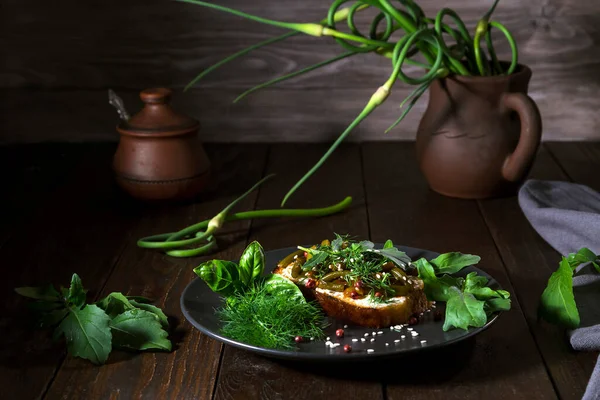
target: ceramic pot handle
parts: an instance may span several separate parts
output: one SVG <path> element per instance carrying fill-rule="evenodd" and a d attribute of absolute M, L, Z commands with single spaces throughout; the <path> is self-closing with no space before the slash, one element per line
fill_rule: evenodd
<path fill-rule="evenodd" d="M 503 108 L 516 111 L 520 117 L 521 128 L 519 140 L 514 152 L 507 157 L 502 168 L 502 174 L 505 179 L 512 182 L 519 181 L 525 173 L 534 157 L 540 143 L 542 126 L 540 113 L 535 103 L 528 95 L 521 93 L 506 93 L 502 96 L 500 104 Z"/>

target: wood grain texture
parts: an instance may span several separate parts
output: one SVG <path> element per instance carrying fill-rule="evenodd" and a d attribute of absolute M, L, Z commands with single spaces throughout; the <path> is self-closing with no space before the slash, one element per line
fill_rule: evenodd
<path fill-rule="evenodd" d="M 178 206 L 154 207 L 145 208 L 141 214 L 106 286 L 102 292 L 103 296 L 115 290 L 130 295 L 142 295 L 153 299 L 171 319 L 171 336 L 175 351 L 170 353 L 150 353 L 136 354 L 113 352 L 106 365 L 92 368 L 87 362 L 69 357 L 58 373 L 47 395 L 47 399 L 69 398 L 112 398 L 121 397 L 131 399 L 155 398 L 210 399 L 213 391 L 221 350 L 221 344 L 200 333 L 185 320 L 180 309 L 180 297 L 183 290 L 195 277 L 192 269 L 209 258 L 233 259 L 245 248 L 250 221 L 241 221 L 225 225 L 218 235 L 218 242 L 223 250 L 203 257 L 183 258 L 173 258 L 156 251 L 138 248 L 135 241 L 141 237 L 153 234 L 175 231 L 197 222 L 213 217 L 234 199 L 260 179 L 266 160 L 266 145 L 225 145 L 207 147 L 207 153 L 214 162 L 216 177 L 199 201 Z M 253 209 L 257 194 L 253 193 L 238 205 L 237 210 Z"/>
<path fill-rule="evenodd" d="M 555 159 L 560 165 L 569 178 L 574 181 L 588 186 L 594 190 L 600 191 L 600 177 L 598 173 L 600 166 L 600 142 L 593 142 L 591 143 L 548 143 L 547 147 Z"/>
<path fill-rule="evenodd" d="M 381 385 L 379 381 L 341 380 L 348 377 L 344 372 L 325 368 L 317 363 L 296 363 L 273 360 L 231 347 L 225 346 L 215 399 L 259 399 L 263 400 L 280 399 L 347 399 L 351 398 L 382 399 Z M 340 147 L 340 152 L 332 157 L 332 168 L 325 168 L 314 175 L 307 186 L 301 188 L 289 201 L 288 207 L 321 207 L 338 202 L 348 195 L 353 196 L 353 205 L 345 212 L 317 219 L 282 219 L 277 221 L 253 220 L 250 240 L 259 240 L 266 250 L 320 242 L 326 238 L 332 239 L 335 233 L 356 235 L 362 238 L 368 238 L 368 228 L 361 176 L 360 148 L 354 144 Z M 293 182 L 301 176 L 309 165 L 317 160 L 326 149 L 322 146 L 275 145 L 271 149 L 267 173 L 277 173 L 276 181 L 261 190 L 257 205 L 258 209 L 278 207 L 282 197 Z M 321 372 L 324 368 L 329 370 L 327 374 Z"/>
<path fill-rule="evenodd" d="M 205 141 L 330 141 L 330 126 L 337 125 L 336 134 L 357 115 L 373 91 L 388 78 L 391 69 L 388 60 L 372 55 L 359 55 L 255 94 L 233 108 L 230 102 L 246 88 L 339 54 L 342 50 L 331 38 L 295 37 L 286 42 L 261 49 L 210 74 L 190 93 L 183 94 L 179 90 L 205 68 L 240 49 L 278 34 L 283 30 L 190 4 L 174 2 L 131 0 L 125 5 L 115 1 L 84 3 L 68 0 L 58 8 L 38 0 L 3 0 L 0 44 L 5 50 L 0 68 L 0 88 L 5 101 L 1 107 L 4 142 L 59 140 L 88 140 L 113 138 L 116 113 L 108 111 L 105 91 L 110 87 L 130 97 L 146 87 L 166 86 L 174 89 L 193 116 L 214 128 L 203 131 Z M 512 31 L 519 44 L 520 60 L 533 68 L 530 95 L 539 105 L 544 121 L 544 140 L 565 140 L 599 138 L 600 118 L 595 111 L 600 107 L 598 75 L 600 31 L 597 3 L 571 0 L 503 0 L 493 15 Z M 398 115 L 397 105 L 412 89 L 400 84 L 395 90 L 388 109 L 367 119 L 350 140 L 413 139 L 420 116 L 426 104 L 426 97 L 394 133 L 384 137 L 382 132 Z M 239 0 L 217 0 L 220 4 L 263 16 L 286 21 L 317 21 L 324 17 L 328 3 L 312 0 L 302 2 L 262 0 L 247 2 Z M 429 16 L 445 6 L 456 9 L 471 29 L 489 5 L 484 2 L 424 0 L 419 2 Z M 508 57 L 508 45 L 499 36 L 496 47 L 500 57 Z M 360 28 L 372 13 L 358 18 Z"/>
<path fill-rule="evenodd" d="M 49 283 L 68 286 L 73 273 L 79 274 L 86 288 L 90 290 L 87 298 L 91 300 L 101 290 L 124 246 L 130 240 L 129 233 L 136 213 L 119 194 L 112 182 L 112 171 L 108 168 L 110 157 L 114 150 L 114 145 L 88 145 L 77 149 L 82 161 L 71 164 L 63 185 L 54 190 L 50 187 L 37 199 L 44 204 L 30 221 L 18 227 L 2 247 L 3 277 L 0 281 L 0 296 L 1 310 L 0 325 L 3 331 L 3 345 L 0 355 L 0 382 L 3 388 L 3 396 L 16 399 L 35 399 L 40 397 L 53 377 L 57 367 L 64 357 L 64 346 L 53 343 L 50 332 L 33 330 L 26 307 L 28 301 L 15 293 L 14 288 L 22 286 L 39 286 Z M 56 164 L 60 165 L 61 151 L 57 151 Z M 25 199 L 22 205 L 27 206 Z"/>
<path fill-rule="evenodd" d="M 532 333 L 542 354 L 560 398 L 565 399 L 581 399 L 596 361 L 596 354 L 573 351 L 565 337 L 564 331 L 538 320 L 537 311 L 541 294 L 546 286 L 549 277 L 558 267 L 560 255 L 545 242 L 530 225 L 520 208 L 516 196 L 506 198 L 485 200 L 479 202 L 482 213 L 498 248 Z M 554 180 L 569 180 L 543 146 L 539 152 L 529 177 L 533 179 Z"/>
<path fill-rule="evenodd" d="M 444 357 L 444 363 L 422 361 L 407 368 L 408 373 L 398 373 L 386 378 L 388 399 L 443 397 L 457 399 L 556 398 L 552 383 L 546 372 L 544 363 L 538 352 L 523 315 L 523 311 L 492 238 L 481 216 L 475 201 L 454 199 L 442 196 L 429 190 L 426 183 L 418 169 L 412 145 L 370 143 L 363 146 L 366 192 L 372 240 L 380 242 L 391 238 L 394 243 L 441 252 L 456 251 L 479 255 L 482 259 L 478 266 L 498 280 L 502 287 L 511 293 L 512 303 L 511 311 L 504 313 L 497 322 L 476 337 L 471 343 L 455 348 L 452 355 Z M 427 368 L 426 374 L 419 368 Z"/>

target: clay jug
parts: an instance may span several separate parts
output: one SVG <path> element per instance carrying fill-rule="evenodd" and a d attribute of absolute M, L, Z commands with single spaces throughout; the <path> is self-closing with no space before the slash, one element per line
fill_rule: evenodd
<path fill-rule="evenodd" d="M 143 109 L 132 117 L 120 122 L 116 129 L 120 134 L 120 140 L 113 161 L 117 184 L 134 198 L 152 201 L 179 201 L 192 199 L 202 192 L 208 182 L 210 171 L 210 162 L 198 137 L 199 122 L 187 116 L 176 112 L 169 104 L 172 91 L 163 87 L 143 90 L 139 95 L 144 104 Z"/>
<path fill-rule="evenodd" d="M 416 150 L 420 168 L 431 188 L 438 193 L 452 197 L 474 199 L 513 195 L 528 174 L 540 143 L 542 126 L 540 113 L 535 103 L 527 94 L 528 86 L 532 73 L 529 67 L 520 64 L 513 74 L 487 77 L 451 75 L 433 82 L 429 89 L 429 103 L 419 125 L 416 140 Z"/>

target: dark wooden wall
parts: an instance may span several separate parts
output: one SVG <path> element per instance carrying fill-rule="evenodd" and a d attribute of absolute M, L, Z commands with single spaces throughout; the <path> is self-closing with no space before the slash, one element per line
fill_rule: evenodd
<path fill-rule="evenodd" d="M 184 93 L 182 89 L 199 71 L 233 52 L 282 32 L 278 29 L 186 3 L 167 0 L 63 0 L 58 2 L 35 0 L 0 0 L 0 94 L 0 130 L 3 142 L 62 140 L 75 141 L 116 139 L 117 114 L 107 101 L 107 89 L 112 88 L 125 99 L 130 112 L 136 112 L 141 104 L 136 94 L 145 87 L 167 86 L 175 90 L 174 106 L 202 121 L 202 137 L 207 141 L 330 141 L 358 113 L 371 94 L 390 75 L 389 61 L 373 55 L 358 56 L 255 94 L 234 105 L 232 101 L 240 92 L 253 85 L 338 54 L 342 50 L 332 40 L 302 36 L 258 51 L 213 73 L 192 90 Z M 544 140 L 600 139 L 600 3 L 596 0 L 501 0 L 495 14 L 515 35 L 520 45 L 520 59 L 534 70 L 529 92 L 541 109 L 544 125 Z M 427 96 L 423 97 L 405 121 L 391 133 L 384 135 L 383 131 L 398 115 L 398 104 L 411 89 L 399 84 L 388 102 L 374 113 L 350 136 L 349 140 L 413 139 L 417 124 L 426 104 Z M 212 0 L 218 3 L 270 18 L 289 21 L 316 21 L 322 19 L 331 1 L 317 0 Z M 444 6 L 456 9 L 471 28 L 492 0 L 422 0 L 418 3 L 431 15 Z M 500 55 L 507 55 L 508 45 L 499 42 L 497 49 Z"/>

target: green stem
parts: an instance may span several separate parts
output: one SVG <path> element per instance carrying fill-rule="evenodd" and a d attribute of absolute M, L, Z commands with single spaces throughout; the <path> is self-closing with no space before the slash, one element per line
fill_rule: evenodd
<path fill-rule="evenodd" d="M 248 95 L 260 89 L 264 88 L 309 72 L 324 66 L 335 62 L 356 54 L 358 54 L 354 52 L 348 52 L 324 61 L 283 76 L 273 79 L 269 81 L 256 86 L 244 92 L 237 97 L 233 102 L 236 103 L 243 98 Z"/>
<path fill-rule="evenodd" d="M 498 60 L 493 44 L 491 34 L 491 29 L 489 29 L 485 35 L 485 39 L 490 57 L 491 57 L 492 61 L 493 70 L 498 74 L 502 74 L 503 72 Z"/>
<path fill-rule="evenodd" d="M 365 107 L 361 112 L 332 145 L 329 149 L 313 167 L 291 188 L 285 196 L 281 204 L 282 208 L 283 207 L 292 194 L 307 180 L 313 175 L 343 141 L 353 129 L 361 123 L 371 112 L 385 101 L 389 94 L 390 85 L 387 81 L 386 84 L 378 89 L 373 95 Z"/>
<path fill-rule="evenodd" d="M 241 50 L 227 57 L 212 65 L 195 77 L 184 89 L 184 91 L 187 91 L 205 76 L 223 65 L 254 50 L 286 39 L 292 36 L 300 34 L 294 30 L 293 32 L 289 32 L 274 38 L 269 39 Z"/>
<path fill-rule="evenodd" d="M 506 73 L 508 75 L 512 74 L 515 70 L 518 65 L 518 48 L 516 42 L 514 38 L 510 32 L 505 26 L 500 23 L 492 20 L 489 24 L 490 26 L 499 30 L 504 34 L 510 46 L 512 54 L 511 63 Z"/>
<path fill-rule="evenodd" d="M 138 240 L 137 245 L 142 248 L 168 250 L 196 244 L 202 241 L 198 239 L 206 234 L 202 230 L 206 229 L 209 225 L 211 220 L 205 220 L 179 231 L 150 236 Z M 224 222 L 264 218 L 293 217 L 318 217 L 325 216 L 339 212 L 348 207 L 352 202 L 352 197 L 347 197 L 339 203 L 323 208 L 301 209 L 283 209 L 257 210 L 241 212 L 233 214 L 229 214 L 224 217 Z M 196 234 L 195 238 L 180 240 L 172 239 L 186 236 Z"/>

